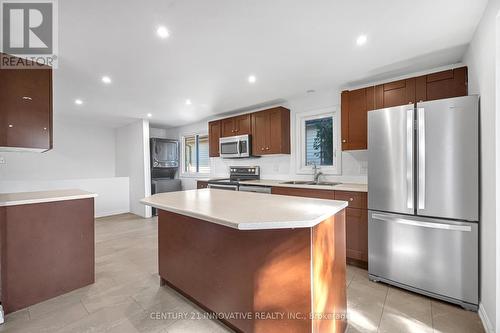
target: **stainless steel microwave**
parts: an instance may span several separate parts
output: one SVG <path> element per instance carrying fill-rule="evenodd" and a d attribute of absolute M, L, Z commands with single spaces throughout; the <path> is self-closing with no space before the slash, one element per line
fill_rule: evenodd
<path fill-rule="evenodd" d="M 236 158 L 251 157 L 251 139 L 250 135 L 241 135 L 239 136 L 224 137 L 219 139 L 219 149 L 220 157 L 225 158 Z"/>

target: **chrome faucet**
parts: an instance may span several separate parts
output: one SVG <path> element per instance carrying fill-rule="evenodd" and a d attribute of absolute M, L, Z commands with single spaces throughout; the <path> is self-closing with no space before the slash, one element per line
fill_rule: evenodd
<path fill-rule="evenodd" d="M 320 171 L 318 171 L 318 167 L 315 161 L 311 163 L 312 167 L 313 171 L 314 171 L 313 178 L 314 183 L 318 183 L 319 178 L 323 173 Z"/>

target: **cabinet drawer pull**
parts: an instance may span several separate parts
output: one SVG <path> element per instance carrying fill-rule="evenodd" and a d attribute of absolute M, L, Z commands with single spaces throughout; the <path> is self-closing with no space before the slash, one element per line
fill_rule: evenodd
<path fill-rule="evenodd" d="M 27 100 L 31 101 L 33 99 L 31 97 L 27 96 L 23 96 L 22 98 L 23 100 Z"/>
<path fill-rule="evenodd" d="M 269 150 L 271 148 L 267 147 L 266 146 L 266 150 Z"/>
<path fill-rule="evenodd" d="M 342 143 L 346 143 L 348 141 L 344 139 L 343 138 Z"/>
<path fill-rule="evenodd" d="M 264 148 L 261 148 L 262 151 L 264 151 Z"/>
<path fill-rule="evenodd" d="M 13 125 L 11 124 L 8 125 L 9 128 L 13 128 Z"/>
<path fill-rule="evenodd" d="M 354 198 L 350 197 L 352 198 L 349 198 L 350 201 L 354 201 Z"/>

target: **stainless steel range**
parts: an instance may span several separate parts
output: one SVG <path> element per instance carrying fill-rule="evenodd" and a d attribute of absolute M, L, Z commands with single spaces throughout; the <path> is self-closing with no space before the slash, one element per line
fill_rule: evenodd
<path fill-rule="evenodd" d="M 209 180 L 208 183 L 208 187 L 211 188 L 229 190 L 237 191 L 240 190 L 244 190 L 244 185 L 240 184 L 240 181 L 249 180 L 256 180 L 260 179 L 260 166 L 230 166 L 229 168 L 230 174 L 229 178 Z"/>

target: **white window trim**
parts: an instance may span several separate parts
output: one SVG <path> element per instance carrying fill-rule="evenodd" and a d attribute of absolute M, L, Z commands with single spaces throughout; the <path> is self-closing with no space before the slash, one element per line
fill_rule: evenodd
<path fill-rule="evenodd" d="M 338 107 L 330 107 L 326 108 L 320 109 L 297 113 L 295 118 L 296 128 L 296 154 L 297 158 L 296 163 L 296 174 L 313 174 L 312 167 L 305 165 L 306 148 L 305 145 L 305 122 L 308 120 L 325 117 L 334 117 L 333 136 L 334 158 L 334 166 L 321 166 L 320 169 L 323 174 L 332 175 L 340 175 L 342 170 L 341 165 L 340 123 L 341 119 L 339 114 Z"/>
<path fill-rule="evenodd" d="M 207 172 L 185 172 L 185 155 L 184 157 L 185 151 L 185 138 L 198 135 L 199 136 L 208 136 L 208 132 L 203 132 L 199 133 L 186 133 L 181 135 L 180 138 L 180 172 L 180 177 L 185 178 L 198 178 L 201 176 L 205 176 L 205 177 L 210 175 L 210 172 L 206 173 Z"/>

